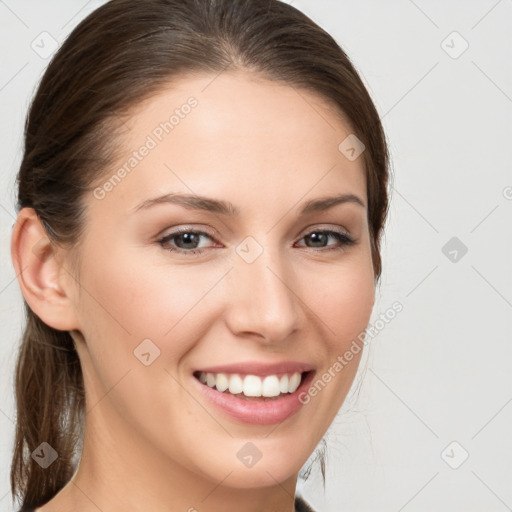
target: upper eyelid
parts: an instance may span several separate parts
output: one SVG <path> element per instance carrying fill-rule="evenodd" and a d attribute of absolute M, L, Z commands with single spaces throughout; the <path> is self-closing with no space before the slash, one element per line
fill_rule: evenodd
<path fill-rule="evenodd" d="M 183 233 L 187 233 L 192 232 L 197 234 L 206 235 L 212 238 L 214 238 L 217 236 L 213 233 L 211 233 L 204 229 L 189 227 L 191 228 L 184 228 L 180 227 L 166 233 L 162 235 L 159 235 L 158 239 L 165 238 L 166 238 L 179 235 Z"/>

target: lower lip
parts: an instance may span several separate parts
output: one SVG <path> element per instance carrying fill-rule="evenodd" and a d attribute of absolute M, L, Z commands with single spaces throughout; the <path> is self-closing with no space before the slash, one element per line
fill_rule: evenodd
<path fill-rule="evenodd" d="M 232 418 L 243 423 L 265 425 L 273 424 L 282 422 L 299 411 L 303 405 L 299 399 L 302 392 L 307 391 L 310 383 L 314 376 L 315 371 L 310 371 L 305 376 L 300 385 L 295 392 L 283 395 L 276 399 L 268 401 L 248 401 L 226 392 L 220 392 L 199 381 L 196 377 L 192 376 L 192 378 L 200 388 L 200 390 L 206 398 L 226 414 Z"/>

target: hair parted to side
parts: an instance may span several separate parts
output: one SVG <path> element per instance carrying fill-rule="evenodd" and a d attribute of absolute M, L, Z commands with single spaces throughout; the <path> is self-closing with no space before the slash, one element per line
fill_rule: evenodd
<path fill-rule="evenodd" d="M 123 120 L 138 105 L 188 73 L 250 72 L 263 78 L 316 93 L 333 106 L 351 125 L 353 132 L 366 146 L 362 156 L 366 172 L 369 226 L 375 279 L 376 284 L 381 276 L 380 238 L 388 212 L 388 150 L 384 133 L 377 111 L 363 83 L 348 57 L 332 37 L 296 8 L 276 0 L 113 0 L 94 11 L 76 27 L 53 57 L 42 78 L 27 115 L 24 136 L 24 153 L 17 179 L 18 193 L 17 208 L 30 207 L 35 210 L 52 242 L 73 249 L 78 247 L 84 229 L 85 197 L 117 158 L 115 141 Z M 15 439 L 10 477 L 12 496 L 25 506 L 38 507 L 53 498 L 73 476 L 81 450 L 85 412 L 85 394 L 80 363 L 70 332 L 54 330 L 39 319 L 24 301 L 27 320 L 15 368 L 15 403 L 17 411 Z M 31 456 L 31 452 L 43 442 L 48 442 L 59 457 L 45 470 Z M 321 466 L 324 476 L 324 460 L 322 455 Z"/>

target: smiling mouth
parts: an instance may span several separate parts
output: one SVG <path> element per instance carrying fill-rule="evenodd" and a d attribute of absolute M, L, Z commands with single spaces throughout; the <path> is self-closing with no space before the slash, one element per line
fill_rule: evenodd
<path fill-rule="evenodd" d="M 311 371 L 274 374 L 263 377 L 251 374 L 244 375 L 236 373 L 231 374 L 225 373 L 208 373 L 197 371 L 193 375 L 198 381 L 220 393 L 230 395 L 248 401 L 260 401 L 260 402 L 277 400 L 288 396 L 296 391 Z"/>

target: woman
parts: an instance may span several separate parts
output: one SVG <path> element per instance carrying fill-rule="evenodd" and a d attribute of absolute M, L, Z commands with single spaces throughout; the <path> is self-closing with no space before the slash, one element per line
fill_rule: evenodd
<path fill-rule="evenodd" d="M 298 10 L 276 0 L 113 0 L 100 7 L 77 26 L 56 54 L 42 79 L 27 118 L 24 154 L 18 177 L 18 217 L 12 232 L 12 258 L 26 306 L 27 320 L 16 369 L 17 428 L 11 475 L 12 495 L 21 499 L 23 510 L 54 511 L 295 511 L 312 509 L 295 491 L 300 470 L 323 437 L 347 395 L 355 376 L 381 270 L 379 243 L 387 212 L 388 154 L 383 130 L 372 100 L 347 56 L 329 35 Z M 353 357 L 338 361 L 349 350 Z"/>

